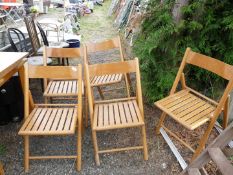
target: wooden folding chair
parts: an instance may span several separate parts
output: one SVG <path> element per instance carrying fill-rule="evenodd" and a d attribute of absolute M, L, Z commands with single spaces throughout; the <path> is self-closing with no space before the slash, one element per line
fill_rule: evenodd
<path fill-rule="evenodd" d="M 82 131 L 81 129 L 82 125 L 82 92 L 80 91 L 77 92 L 77 103 L 73 104 L 34 104 L 33 100 L 30 94 L 29 85 L 29 78 L 48 78 L 57 79 L 61 78 L 66 79 L 76 79 L 78 89 L 82 88 L 82 65 L 74 66 L 34 66 L 26 64 L 25 63 L 24 68 L 25 75 L 23 79 L 24 84 L 25 112 L 25 120 L 18 134 L 24 136 L 24 165 L 26 173 L 29 169 L 29 160 L 46 159 L 60 159 L 69 158 L 77 159 L 76 167 L 79 172 L 81 169 L 81 149 Z M 43 156 L 34 156 L 30 155 L 29 146 L 29 136 L 56 136 L 60 135 L 62 136 L 74 134 L 77 132 L 77 155 L 73 155 Z M 32 109 L 28 109 L 30 105 Z"/>
<path fill-rule="evenodd" d="M 93 140 L 95 156 L 96 164 L 100 166 L 99 154 L 104 153 L 108 153 L 121 151 L 142 149 L 144 154 L 144 159 L 148 161 L 148 155 L 146 139 L 146 132 L 145 127 L 143 106 L 141 86 L 138 59 L 129 61 L 112 63 L 95 65 L 89 65 L 85 64 L 85 73 L 87 84 L 88 95 L 89 109 L 90 115 Z M 113 74 L 125 74 L 127 73 L 136 73 L 136 97 L 120 98 L 121 99 L 95 101 L 93 97 L 93 92 L 91 87 L 90 78 L 94 76 L 99 76 Z M 97 143 L 97 132 L 102 131 L 118 129 L 129 128 L 131 127 L 137 127 L 141 128 L 142 136 L 142 146 L 137 146 L 121 148 L 104 150 L 99 150 Z"/>
<path fill-rule="evenodd" d="M 119 61 L 124 61 L 124 57 L 121 44 L 121 40 L 119 36 L 118 37 L 105 41 L 98 43 L 89 43 L 85 45 L 84 44 L 85 49 L 84 56 L 84 61 L 88 64 L 90 64 L 90 62 L 88 58 L 89 57 L 88 54 L 103 51 L 105 51 L 118 48 L 119 50 L 120 56 Z M 110 75 L 106 75 L 96 76 L 91 77 L 91 86 L 93 87 L 97 87 L 97 89 L 102 99 L 104 99 L 103 93 L 101 89 L 101 86 L 109 85 L 121 82 L 123 79 L 124 77 L 126 87 L 127 95 L 129 98 L 130 96 L 130 79 L 128 75 L 126 74 L 114 74 Z"/>
<path fill-rule="evenodd" d="M 224 117 L 223 128 L 227 127 L 229 98 L 229 94 L 232 89 L 233 85 L 233 66 L 227 64 L 213 58 L 194 52 L 189 48 L 187 48 L 180 67 L 171 90 L 169 96 L 163 99 L 156 102 L 155 103 L 156 106 L 163 111 L 159 122 L 157 126 L 156 133 L 159 134 L 161 127 L 185 146 L 191 150 L 194 154 L 192 160 L 196 158 L 201 152 L 204 148 L 213 127 L 217 119 L 223 108 L 224 108 Z M 229 81 L 223 94 L 219 102 L 217 102 L 203 95 L 187 86 L 185 82 L 185 77 L 183 71 L 186 64 L 188 64 L 196 66 L 214 73 L 223 78 Z M 182 125 L 189 130 L 193 130 L 197 128 L 205 123 L 209 122 L 208 127 L 199 142 L 197 149 L 195 150 L 187 143 L 181 139 L 175 134 L 163 125 L 166 115 L 171 116 L 174 120 Z M 176 92 L 179 81 L 181 80 L 182 90 Z"/>

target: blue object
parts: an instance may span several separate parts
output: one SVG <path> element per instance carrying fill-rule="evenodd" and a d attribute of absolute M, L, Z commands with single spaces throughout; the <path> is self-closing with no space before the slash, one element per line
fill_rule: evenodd
<path fill-rule="evenodd" d="M 79 48 L 80 46 L 80 41 L 77 39 L 70 39 L 65 41 L 69 44 L 69 48 Z"/>

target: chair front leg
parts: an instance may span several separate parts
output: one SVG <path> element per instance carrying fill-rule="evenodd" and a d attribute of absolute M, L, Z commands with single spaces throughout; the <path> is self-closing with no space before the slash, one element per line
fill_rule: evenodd
<path fill-rule="evenodd" d="M 216 121 L 217 120 L 213 119 L 210 121 L 210 123 L 206 131 L 200 140 L 199 145 L 195 151 L 195 152 L 191 159 L 191 163 L 195 158 L 196 160 L 196 158 L 202 151 L 205 147 L 205 145 L 213 128 Z"/>
<path fill-rule="evenodd" d="M 29 136 L 24 136 L 24 164 L 25 172 L 28 172 L 29 170 Z"/>
<path fill-rule="evenodd" d="M 99 156 L 98 152 L 98 148 L 97 139 L 96 131 L 92 130 L 93 143 L 94 147 L 95 157 L 96 165 L 99 166 L 100 164 Z"/>
<path fill-rule="evenodd" d="M 142 128 L 142 136 L 143 148 L 144 160 L 148 160 L 148 151 L 146 137 L 146 132 L 145 125 L 143 125 Z"/>
<path fill-rule="evenodd" d="M 159 123 L 157 124 L 156 131 L 156 135 L 159 135 L 160 133 L 160 129 L 163 124 L 164 121 L 167 114 L 164 112 L 163 112 L 160 117 Z"/>
<path fill-rule="evenodd" d="M 227 126 L 228 124 L 229 109 L 230 96 L 230 94 L 226 100 L 224 107 L 223 116 L 223 125 L 222 126 L 224 130 Z"/>
<path fill-rule="evenodd" d="M 81 163 L 82 149 L 82 127 L 81 129 L 82 125 L 81 126 L 80 128 L 80 124 L 78 127 L 78 132 L 77 136 L 78 134 L 77 139 L 77 160 L 76 165 L 77 171 L 81 171 Z"/>

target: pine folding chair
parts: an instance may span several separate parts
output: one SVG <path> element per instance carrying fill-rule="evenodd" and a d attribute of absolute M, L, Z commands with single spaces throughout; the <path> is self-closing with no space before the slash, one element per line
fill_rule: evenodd
<path fill-rule="evenodd" d="M 87 84 L 88 95 L 89 109 L 91 121 L 92 134 L 94 147 L 96 165 L 100 165 L 99 154 L 104 153 L 108 153 L 121 151 L 142 149 L 144 154 L 144 159 L 148 161 L 148 155 L 146 139 L 146 134 L 144 118 L 144 114 L 142 96 L 140 76 L 138 60 L 137 57 L 135 60 L 120 62 L 102 64 L 94 65 L 89 65 L 85 64 L 85 73 Z M 104 100 L 96 101 L 93 97 L 93 92 L 91 86 L 90 77 L 97 76 L 107 75 L 112 74 L 125 74 L 127 73 L 136 73 L 136 97 L 132 97 L 122 98 L 111 100 Z M 133 127 L 140 127 L 142 135 L 142 146 L 137 146 L 120 148 L 104 150 L 99 150 L 97 142 L 97 132 L 109 130 L 129 128 Z"/>
<path fill-rule="evenodd" d="M 81 91 L 77 91 L 77 103 L 73 104 L 34 104 L 29 88 L 29 79 L 40 78 L 49 78 L 56 79 L 60 78 L 67 79 L 75 79 L 78 87 L 80 90 L 82 87 L 82 65 L 74 66 L 33 66 L 26 63 L 24 66 L 24 71 L 25 75 L 23 79 L 24 85 L 25 113 L 25 120 L 18 134 L 24 136 L 24 163 L 25 171 L 28 172 L 29 170 L 29 160 L 46 159 L 61 159 L 68 158 L 77 159 L 76 167 L 79 172 L 81 169 L 81 151 L 82 129 L 81 131 L 82 123 L 82 95 Z M 57 136 L 74 135 L 77 131 L 77 155 L 71 155 L 43 156 L 34 156 L 30 155 L 29 146 L 29 137 L 34 136 Z"/>
<path fill-rule="evenodd" d="M 155 132 L 159 135 L 161 127 L 171 135 L 194 153 L 192 159 L 193 160 L 199 155 L 204 148 L 213 127 L 223 108 L 223 128 L 227 127 L 228 116 L 229 94 L 233 87 L 233 66 L 229 65 L 225 63 L 210 57 L 194 52 L 189 48 L 187 48 L 178 72 L 174 82 L 169 96 L 154 103 L 158 108 L 162 110 L 161 116 Z M 221 98 L 218 102 L 211 99 L 192 89 L 186 85 L 185 81 L 185 77 L 183 71 L 187 64 L 193 65 L 211 72 L 216 74 L 225 79 L 229 81 L 224 92 Z M 205 131 L 199 142 L 198 146 L 195 150 L 187 143 L 180 138 L 170 130 L 163 124 L 165 119 L 168 114 L 171 117 L 177 122 L 189 130 L 194 130 L 200 126 L 208 122 L 208 127 Z M 177 87 L 180 80 L 181 82 L 182 90 L 177 91 Z"/>
<path fill-rule="evenodd" d="M 78 92 L 77 81 L 75 80 L 55 79 L 57 80 L 50 79 L 48 83 L 48 80 L 45 80 L 44 85 L 44 94 L 45 100 L 50 99 L 66 99 L 68 100 L 76 98 Z M 47 60 L 50 58 L 63 59 L 67 58 L 68 59 L 81 59 L 83 52 L 82 48 L 53 48 L 45 46 L 44 49 L 43 54 L 44 60 L 44 64 L 46 67 Z M 84 87 L 84 83 L 82 83 L 82 89 L 81 91 L 83 95 L 84 101 L 85 99 L 85 110 L 84 108 L 86 119 L 86 127 L 88 118 L 87 115 L 88 108 L 86 92 Z"/>
<path fill-rule="evenodd" d="M 90 64 L 89 58 L 88 54 L 93 53 L 104 51 L 106 51 L 118 48 L 119 50 L 120 56 L 119 61 L 124 61 L 124 57 L 122 49 L 121 40 L 119 36 L 109 40 L 98 43 L 89 43 L 85 45 L 84 44 L 85 49 L 84 54 L 84 61 L 88 64 Z M 121 82 L 124 78 L 125 81 L 127 96 L 130 97 L 130 79 L 128 75 L 126 74 L 114 74 L 110 75 L 105 75 L 89 77 L 91 78 L 91 86 L 93 87 L 97 87 L 97 89 L 99 93 L 101 98 L 104 99 L 104 96 L 102 91 L 101 88 L 103 86 L 109 85 Z"/>

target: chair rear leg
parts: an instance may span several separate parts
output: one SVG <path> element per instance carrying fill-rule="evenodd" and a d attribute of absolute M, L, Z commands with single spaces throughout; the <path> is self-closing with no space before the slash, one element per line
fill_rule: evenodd
<path fill-rule="evenodd" d="M 125 82 L 127 94 L 128 97 L 130 97 L 130 89 L 129 80 L 126 73 L 125 75 L 124 73 Z"/>
<path fill-rule="evenodd" d="M 28 172 L 29 170 L 29 136 L 24 136 L 24 164 L 25 172 Z"/>
<path fill-rule="evenodd" d="M 213 128 L 216 120 L 212 119 L 210 122 L 210 123 L 206 131 L 200 140 L 199 145 L 195 151 L 195 152 L 191 159 L 191 163 L 195 158 L 196 160 L 196 158 L 202 151 L 205 147 L 205 145 Z"/>
<path fill-rule="evenodd" d="M 78 131 L 77 142 L 77 162 L 76 163 L 77 171 L 81 171 L 81 163 L 82 149 L 82 128 L 80 127 L 78 127 Z"/>
<path fill-rule="evenodd" d="M 228 98 L 227 98 L 224 106 L 223 117 L 223 126 L 222 126 L 224 130 L 227 126 L 228 124 L 228 118 L 229 114 L 228 116 L 229 109 L 229 105 L 230 97 L 229 95 Z"/>
<path fill-rule="evenodd" d="M 93 142 L 94 148 L 95 157 L 96 165 L 99 166 L 100 164 L 99 156 L 98 152 L 98 148 L 97 139 L 96 131 L 92 131 Z"/>
<path fill-rule="evenodd" d="M 104 99 L 104 97 L 101 89 L 98 85 L 97 88 L 97 89 L 99 93 L 102 100 Z"/>
<path fill-rule="evenodd" d="M 156 129 L 156 135 L 159 135 L 160 133 L 160 129 L 164 121 L 167 114 L 164 112 L 163 112 L 160 117 L 159 123 L 157 124 Z"/>
<path fill-rule="evenodd" d="M 142 134 L 143 148 L 144 160 L 148 160 L 148 151 L 146 137 L 146 132 L 145 125 L 143 125 L 142 128 Z"/>
<path fill-rule="evenodd" d="M 87 129 L 88 125 L 88 100 L 87 91 L 85 91 L 85 126 Z"/>

